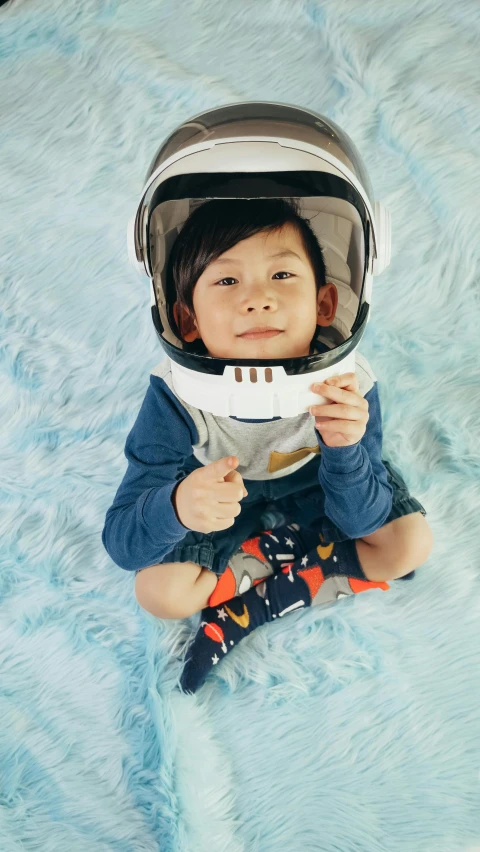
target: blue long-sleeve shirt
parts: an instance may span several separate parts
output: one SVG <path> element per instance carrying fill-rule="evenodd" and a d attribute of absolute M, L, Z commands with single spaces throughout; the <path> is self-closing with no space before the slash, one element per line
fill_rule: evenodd
<path fill-rule="evenodd" d="M 196 409 L 177 397 L 173 388 L 168 358 L 150 375 L 150 383 L 134 425 L 127 437 L 124 451 L 128 463 L 126 471 L 105 518 L 102 541 L 112 560 L 125 570 L 136 570 L 158 562 L 184 538 L 189 530 L 178 519 L 172 501 L 172 493 L 179 481 L 194 469 L 222 457 L 235 454 L 241 462 L 237 469 L 242 474 L 248 492 L 249 481 L 285 476 L 307 463 L 320 451 L 321 461 L 318 468 L 319 492 L 323 499 L 323 513 L 350 538 L 354 539 L 370 534 L 383 525 L 391 509 L 393 493 L 382 458 L 382 426 L 379 396 L 375 378 L 366 359 L 357 354 L 357 375 L 360 380 L 360 391 L 369 404 L 369 418 L 364 436 L 355 445 L 344 447 L 327 447 L 315 426 L 314 417 L 308 412 L 297 417 L 256 421 L 216 416 Z M 322 503 L 320 499 L 318 514 L 322 514 Z"/>

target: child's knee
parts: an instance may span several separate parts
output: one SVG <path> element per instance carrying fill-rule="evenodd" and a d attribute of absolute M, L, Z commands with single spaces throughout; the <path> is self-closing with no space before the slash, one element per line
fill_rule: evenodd
<path fill-rule="evenodd" d="M 384 579 L 395 579 L 419 568 L 427 561 L 433 547 L 433 536 L 430 528 L 421 511 L 399 517 L 389 525 L 394 536 L 389 552 L 394 576 Z"/>
<path fill-rule="evenodd" d="M 434 541 L 431 529 L 423 514 L 419 511 L 397 520 L 403 520 L 405 525 L 403 532 L 399 539 L 399 550 L 403 555 L 405 565 L 410 566 L 412 570 L 419 568 L 427 561 L 433 548 Z"/>
<path fill-rule="evenodd" d="M 193 563 L 165 563 L 150 566 L 138 572 L 135 579 L 135 593 L 137 601 L 142 608 L 159 618 L 170 619 L 178 619 L 187 618 L 195 612 L 191 594 L 196 577 L 201 569 Z"/>

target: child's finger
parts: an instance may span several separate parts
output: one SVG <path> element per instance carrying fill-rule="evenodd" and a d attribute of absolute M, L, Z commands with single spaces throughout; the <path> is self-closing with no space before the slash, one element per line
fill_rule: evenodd
<path fill-rule="evenodd" d="M 344 405 L 339 403 L 338 404 L 329 406 L 321 405 L 309 407 L 309 412 L 318 418 L 322 417 L 328 420 L 335 419 L 342 419 L 351 421 L 362 420 L 365 418 L 365 410 L 363 406 Z"/>
<path fill-rule="evenodd" d="M 331 385 L 338 387 L 346 388 L 355 392 L 359 392 L 359 388 L 358 379 L 356 373 L 352 372 L 332 377 L 326 382 Z"/>
<path fill-rule="evenodd" d="M 358 393 L 359 389 L 358 379 L 355 373 L 349 372 L 351 373 L 346 373 L 339 376 L 332 376 L 324 382 L 328 386 L 333 386 L 346 389 L 353 392 Z"/>
<path fill-rule="evenodd" d="M 330 399 L 335 402 L 361 408 L 367 408 L 368 404 L 364 398 L 357 393 L 349 390 L 345 388 L 341 388 L 334 386 L 319 384 L 312 387 L 313 391 L 326 398 Z"/>
<path fill-rule="evenodd" d="M 227 474 L 225 475 L 224 479 L 225 481 L 238 483 L 243 489 L 243 497 L 248 496 L 248 492 L 245 488 L 243 478 L 240 473 L 236 470 L 232 470 Z"/>

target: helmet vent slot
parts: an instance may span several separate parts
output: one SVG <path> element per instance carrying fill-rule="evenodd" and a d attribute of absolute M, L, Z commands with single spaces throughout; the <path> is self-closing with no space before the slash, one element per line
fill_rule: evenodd
<path fill-rule="evenodd" d="M 258 379 L 257 368 L 251 367 L 248 374 L 250 383 L 257 383 Z M 241 383 L 243 380 L 243 375 L 242 368 L 236 366 L 234 372 L 236 382 Z M 265 382 L 270 383 L 273 381 L 272 369 L 269 367 L 264 369 L 264 374 Z"/>

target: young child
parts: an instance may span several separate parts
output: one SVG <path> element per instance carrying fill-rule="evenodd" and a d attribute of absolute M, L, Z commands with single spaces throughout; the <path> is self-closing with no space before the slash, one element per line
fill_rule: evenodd
<path fill-rule="evenodd" d="M 160 618 L 185 618 L 201 610 L 201 624 L 190 645 L 180 683 L 185 692 L 196 692 L 211 668 L 256 627 L 292 611 L 372 588 L 389 589 L 387 581 L 408 576 L 428 558 L 433 542 L 424 507 L 410 493 L 400 474 L 382 456 L 382 427 L 378 389 L 368 361 L 356 352 L 356 370 L 310 387 L 329 402 L 295 417 L 258 420 L 214 416 L 180 400 L 173 388 L 168 358 L 151 373 L 150 384 L 136 421 L 126 440 L 127 470 L 105 519 L 102 540 L 109 555 L 123 569 L 136 571 L 135 592 L 141 607 Z M 187 348 L 221 358 L 292 359 L 313 353 L 318 326 L 328 327 L 334 320 L 338 302 L 337 286 L 327 281 L 322 249 L 308 222 L 299 216 L 294 203 L 281 199 L 207 201 L 190 215 L 171 250 L 168 275 L 170 323 Z M 265 530 L 272 509 L 278 525 Z"/>

